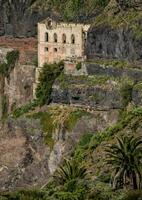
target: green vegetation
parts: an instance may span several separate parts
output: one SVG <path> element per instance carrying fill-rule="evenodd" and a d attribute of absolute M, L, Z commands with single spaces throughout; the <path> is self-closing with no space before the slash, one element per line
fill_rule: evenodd
<path fill-rule="evenodd" d="M 6 62 L 1 64 L 0 65 L 0 73 L 7 77 L 9 76 L 9 74 L 14 67 L 16 62 L 19 58 L 19 51 L 18 50 L 14 50 L 9 52 L 8 52 L 6 56 Z"/>
<path fill-rule="evenodd" d="M 54 10 L 61 14 L 61 15 L 64 20 L 71 21 L 79 21 L 82 17 L 86 19 L 87 18 L 91 16 L 94 12 L 96 10 L 101 10 L 106 6 L 109 1 L 110 0 L 44 0 L 41 2 L 40 0 L 36 0 L 35 4 L 31 7 L 34 9 L 35 8 L 40 8 L 38 9 L 45 8 L 50 10 Z"/>
<path fill-rule="evenodd" d="M 73 159 L 69 160 L 65 160 L 63 166 L 60 167 L 55 174 L 53 182 L 55 190 L 52 187 L 52 193 L 49 193 L 48 198 L 46 199 L 69 200 L 81 200 L 85 199 L 87 186 L 86 183 L 86 170 L 84 166 L 78 165 L 78 163 Z M 51 183 L 49 183 L 48 187 L 47 185 L 47 190 L 50 190 L 50 187 Z"/>
<path fill-rule="evenodd" d="M 0 195 L 0 200 L 45 200 L 44 197 L 44 193 L 42 191 L 32 190 L 20 190 L 22 191 L 15 192 L 8 194 L 10 193 L 4 194 L 1 196 Z"/>
<path fill-rule="evenodd" d="M 14 110 L 12 113 L 13 117 L 17 118 L 25 114 L 26 113 L 27 113 L 34 110 L 36 106 L 38 106 L 37 102 L 38 101 L 34 100 L 33 101 L 23 105 L 15 109 Z"/>
<path fill-rule="evenodd" d="M 60 166 L 55 175 L 56 179 L 59 183 L 60 184 L 64 184 L 68 182 L 69 181 L 77 179 L 81 179 L 85 178 L 86 174 L 86 170 L 84 166 L 79 166 L 77 161 L 76 163 L 76 160 L 72 159 L 70 160 L 65 160 L 63 166 Z"/>
<path fill-rule="evenodd" d="M 77 62 L 76 69 L 79 70 L 82 68 L 82 63 L 80 61 L 78 64 Z"/>
<path fill-rule="evenodd" d="M 86 76 L 82 75 L 78 76 L 67 75 L 63 73 L 61 73 L 61 74 L 57 79 L 57 80 L 59 84 L 62 89 L 67 88 L 82 87 L 84 88 L 92 86 L 100 85 L 104 85 L 108 80 L 113 79 L 111 80 L 115 79 L 113 77 L 105 76 L 100 76 L 96 75 L 92 76 Z"/>
<path fill-rule="evenodd" d="M 128 192 L 127 191 L 126 196 L 125 194 L 123 200 L 142 200 L 142 191 L 138 190 L 132 190 Z"/>
<path fill-rule="evenodd" d="M 36 107 L 46 105 L 44 104 L 49 104 L 51 99 L 52 86 L 55 80 L 60 74 L 62 71 L 64 66 L 63 62 L 61 62 L 57 64 L 49 64 L 51 65 L 45 64 L 43 67 L 40 73 L 39 77 L 39 81 L 38 85 L 36 89 L 36 98 L 34 99 L 30 102 L 26 103 L 26 104 L 14 109 L 13 113 L 12 113 L 14 118 L 15 117 L 17 118 L 25 114 L 31 112 L 29 111 L 33 111 Z M 10 60 L 11 57 L 7 59 Z M 12 63 L 12 60 L 11 61 Z"/>
<path fill-rule="evenodd" d="M 57 171 L 54 176 L 52 180 L 48 183 L 46 187 L 38 192 L 38 197 L 39 200 L 71 200 L 112 200 L 133 200 L 140 199 L 141 195 L 141 191 L 132 190 L 130 191 L 119 188 L 115 191 L 110 185 L 110 175 L 112 172 L 112 166 L 115 169 L 114 163 L 118 164 L 119 168 L 117 169 L 121 169 L 120 163 L 124 166 L 129 166 L 128 171 L 134 171 L 135 167 L 137 173 L 137 164 L 141 171 L 141 162 L 139 158 L 142 156 L 141 151 L 140 140 L 138 140 L 137 131 L 141 127 L 142 117 L 142 108 L 133 108 L 130 112 L 126 111 L 122 113 L 118 122 L 114 125 L 101 132 L 89 133 L 84 133 L 84 134 L 77 145 L 74 152 L 69 160 L 65 161 Z M 54 112 L 54 115 L 52 114 L 52 119 L 49 123 L 60 121 L 66 122 L 65 118 L 69 119 L 70 114 L 76 112 L 76 110 L 70 110 L 66 116 L 65 115 L 67 112 L 67 108 L 59 107 L 53 107 L 49 109 L 47 114 L 36 113 L 30 117 L 40 118 L 44 118 L 44 127 L 46 131 L 46 129 L 48 115 L 52 113 Z M 116 143 L 116 136 L 120 138 L 122 136 L 127 139 L 118 139 L 123 140 L 121 145 L 125 148 L 117 151 L 117 147 L 119 149 L 120 145 Z M 107 157 L 106 148 L 107 147 L 110 154 L 111 152 L 111 157 Z M 26 200 L 26 191 L 24 195 L 22 200 Z M 27 197 L 33 199 L 34 194 L 30 194 L 32 195 Z M 128 177 L 132 178 L 129 173 L 125 173 Z M 121 157 L 121 154 L 123 157 L 126 153 L 126 158 Z M 99 171 L 97 173 L 97 167 L 99 167 Z M 123 184 L 116 185 L 122 187 Z M 114 160 L 118 158 L 118 162 Z M 60 111 L 63 110 L 62 114 L 58 114 L 62 112 Z M 106 162 L 110 163 L 108 166 Z M 127 156 L 133 159 L 127 158 Z M 131 166 L 131 160 L 133 163 Z M 19 195 L 19 191 L 16 195 Z M 40 195 L 44 195 L 41 198 Z M 19 200 L 19 196 L 16 200 Z"/>
<path fill-rule="evenodd" d="M 121 85 L 120 92 L 121 94 L 123 107 L 126 108 L 128 104 L 132 101 L 132 95 L 133 87 L 134 85 L 132 81 L 131 81 L 126 80 L 122 82 Z"/>
<path fill-rule="evenodd" d="M 57 64 L 56 63 L 52 64 L 44 64 L 43 68 L 42 69 L 39 76 L 39 82 L 36 89 L 36 99 L 38 103 L 38 105 L 43 106 L 41 105 L 47 104 L 49 103 L 51 99 L 50 98 L 52 90 L 52 86 L 55 80 L 60 74 L 62 71 L 64 66 L 63 62 L 61 62 Z"/>
<path fill-rule="evenodd" d="M 111 26 L 112 28 L 116 28 L 121 27 L 128 28 L 132 30 L 134 34 L 137 39 L 142 38 L 142 30 L 139 25 L 139 20 L 140 20 L 142 16 L 140 11 L 138 10 L 129 8 L 125 10 L 121 9 L 120 10 L 121 6 L 119 6 L 118 2 L 114 0 L 111 0 L 107 6 L 105 8 L 103 12 L 101 12 L 101 14 L 97 16 L 94 22 L 94 26 Z M 142 5 L 141 3 L 140 1 L 140 5 Z M 122 0 L 121 2 L 123 2 Z M 124 2 L 126 2 L 125 0 Z"/>
<path fill-rule="evenodd" d="M 142 162 L 142 138 L 140 137 L 134 138 L 134 136 L 128 137 L 130 136 L 123 136 L 125 137 L 117 138 L 117 144 L 113 144 L 106 147 L 107 159 L 107 164 L 112 165 L 113 173 L 113 177 L 112 184 L 114 189 L 116 189 L 122 187 L 130 187 L 130 185 L 132 185 L 134 190 L 135 189 L 141 189 L 142 187 L 142 176 L 141 172 Z"/>
<path fill-rule="evenodd" d="M 68 131 L 72 131 L 72 130 L 81 117 L 85 116 L 89 116 L 90 114 L 82 110 L 78 110 L 70 106 L 58 106 L 54 105 L 52 106 L 48 106 L 47 111 L 48 112 L 37 112 L 39 113 L 33 112 L 33 113 L 28 115 L 28 117 L 38 119 L 40 119 L 41 124 L 44 134 L 46 144 L 52 148 L 54 144 L 53 136 L 53 132 L 54 133 L 65 130 Z"/>
<path fill-rule="evenodd" d="M 140 69 L 141 71 L 141 64 L 136 62 L 135 60 L 135 62 L 131 62 L 127 60 L 109 59 L 105 60 L 107 59 L 89 59 L 85 62 L 88 63 L 96 63 L 100 65 L 100 67 L 102 66 L 107 68 L 109 67 L 113 67 L 121 69 Z"/>

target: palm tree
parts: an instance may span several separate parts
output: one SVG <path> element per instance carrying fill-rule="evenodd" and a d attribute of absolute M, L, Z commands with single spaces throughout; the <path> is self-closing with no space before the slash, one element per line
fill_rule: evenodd
<path fill-rule="evenodd" d="M 129 184 L 132 184 L 134 190 L 135 189 L 140 189 L 142 186 L 142 141 L 142 137 L 138 137 L 134 138 L 134 136 L 128 137 L 129 136 L 124 136 L 126 137 L 117 138 L 117 144 L 114 144 L 110 146 L 107 146 L 105 150 L 106 152 L 107 157 L 106 160 L 107 164 L 112 165 L 113 173 L 112 184 L 114 189 L 118 188 L 118 186 L 122 185 L 123 187 L 127 185 L 129 179 Z"/>
<path fill-rule="evenodd" d="M 60 167 L 57 171 L 55 176 L 56 180 L 57 180 L 61 183 L 63 184 L 67 182 L 68 181 L 79 179 L 83 179 L 86 175 L 86 170 L 84 166 L 80 165 L 77 161 L 73 159 L 69 160 L 65 159 L 63 166 Z"/>

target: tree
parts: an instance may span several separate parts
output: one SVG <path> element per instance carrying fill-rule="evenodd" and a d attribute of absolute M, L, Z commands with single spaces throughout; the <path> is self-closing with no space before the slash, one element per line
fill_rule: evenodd
<path fill-rule="evenodd" d="M 86 168 L 85 170 L 84 166 L 80 166 L 79 163 L 75 160 L 74 159 L 68 160 L 65 159 L 64 164 L 63 166 L 62 166 L 57 170 L 55 178 L 61 183 L 63 184 L 69 181 L 77 179 L 83 179 L 86 175 Z"/>
<path fill-rule="evenodd" d="M 124 136 L 126 137 L 117 138 L 117 144 L 114 144 L 110 146 L 107 146 L 105 150 L 106 152 L 107 158 L 106 160 L 107 164 L 111 165 L 113 170 L 113 174 L 112 183 L 114 189 L 118 188 L 121 184 L 124 188 L 124 186 L 131 185 L 133 186 L 133 189 L 140 189 L 142 186 L 142 167 L 142 137 L 138 137 L 134 138 L 134 136 L 128 137 L 129 136 Z"/>
<path fill-rule="evenodd" d="M 59 168 L 54 176 L 54 179 L 53 184 L 55 185 L 54 190 L 52 186 L 52 191 L 47 195 L 46 199 L 52 199 L 57 200 L 55 199 L 62 200 L 83 200 L 87 198 L 85 198 L 87 189 L 88 189 L 86 180 L 85 178 L 86 174 L 86 170 L 84 166 L 83 166 L 74 159 L 69 159 L 71 160 L 65 160 L 63 164 L 63 166 L 59 167 Z"/>

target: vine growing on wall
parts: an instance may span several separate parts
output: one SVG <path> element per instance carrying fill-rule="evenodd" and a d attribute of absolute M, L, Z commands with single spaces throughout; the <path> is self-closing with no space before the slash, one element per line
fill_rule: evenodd
<path fill-rule="evenodd" d="M 11 71 L 14 67 L 16 63 L 19 58 L 19 52 L 18 50 L 15 50 L 8 52 L 6 56 L 6 62 L 2 63 L 1 65 L 0 63 L 0 73 L 6 77 L 8 77 Z"/>
<path fill-rule="evenodd" d="M 39 82 L 36 89 L 36 97 L 38 104 L 38 105 L 43 106 L 41 105 L 48 104 L 50 102 L 51 98 L 52 86 L 56 78 L 59 76 L 63 69 L 64 65 L 64 63 L 62 61 L 57 64 L 56 63 L 52 64 L 44 64 L 44 65 L 41 71 L 39 76 L 39 80 L 38 80 Z"/>

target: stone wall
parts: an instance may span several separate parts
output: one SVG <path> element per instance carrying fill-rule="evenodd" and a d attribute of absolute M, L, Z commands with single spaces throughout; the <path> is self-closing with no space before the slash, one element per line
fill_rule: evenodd
<path fill-rule="evenodd" d="M 45 62 L 53 63 L 55 62 L 59 62 L 59 61 L 73 58 L 74 59 L 81 58 L 83 59 L 85 55 L 84 56 L 85 41 L 87 33 L 88 28 L 89 29 L 90 25 L 67 23 L 59 22 L 59 23 L 54 21 L 49 18 L 48 19 L 43 21 L 43 22 L 38 23 L 38 42 L 39 40 L 38 47 L 38 53 L 39 67 L 42 67 Z M 50 21 L 51 25 L 49 27 L 48 24 Z"/>
<path fill-rule="evenodd" d="M 32 65 L 34 61 L 37 60 L 37 40 L 34 38 L 26 38 L 20 39 L 16 38 L 4 37 L 0 37 L 0 52 L 1 50 L 4 55 L 4 51 L 3 48 L 6 49 L 18 49 L 20 53 L 20 58 L 19 62 L 22 64 L 31 64 L 32 62 Z"/>

